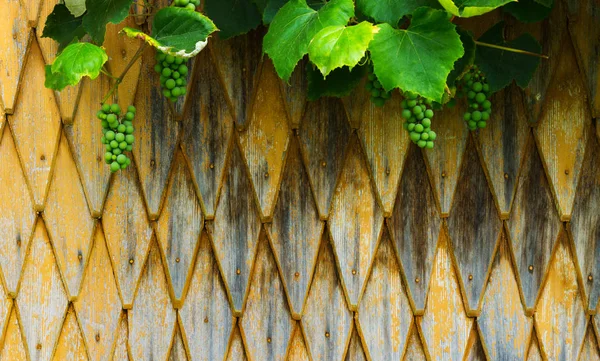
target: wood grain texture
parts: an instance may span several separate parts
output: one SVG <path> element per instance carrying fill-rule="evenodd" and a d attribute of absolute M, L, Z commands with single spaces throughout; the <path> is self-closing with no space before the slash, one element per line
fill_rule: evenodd
<path fill-rule="evenodd" d="M 262 39 L 266 30 L 260 29 L 251 31 L 247 34 L 223 40 L 216 36 L 211 39 L 210 44 L 210 48 L 215 55 L 215 61 L 224 84 L 230 101 L 233 106 L 234 119 L 238 128 L 243 129 L 247 127 L 250 119 L 250 110 L 255 92 L 255 88 L 260 74 L 262 54 Z"/>
<path fill-rule="evenodd" d="M 580 361 L 600 361 L 600 349 L 597 342 L 592 326 L 590 325 L 586 334 L 586 337 L 578 359 Z"/>
<path fill-rule="evenodd" d="M 220 265 L 226 286 L 231 296 L 234 314 L 240 315 L 248 288 L 248 283 L 255 255 L 261 225 L 257 208 L 252 195 L 252 187 L 238 146 L 235 144 L 230 155 L 229 168 L 225 176 L 222 192 L 215 216 L 214 227 L 212 234 L 216 257 Z"/>
<path fill-rule="evenodd" d="M 290 343 L 288 352 L 287 361 L 310 361 L 309 355 L 305 341 L 300 327 L 300 323 L 298 323 L 293 333 Z"/>
<path fill-rule="evenodd" d="M 159 75 L 154 71 L 155 59 L 155 52 L 152 47 L 147 47 L 142 56 L 142 63 L 137 93 L 135 97 L 135 105 L 137 111 L 133 124 L 135 128 L 136 140 L 133 144 L 133 152 L 147 206 L 150 219 L 154 219 L 158 217 L 160 207 L 164 198 L 164 192 L 168 179 L 169 173 L 175 154 L 175 150 L 178 143 L 180 124 L 174 121 L 174 116 L 169 109 L 168 100 L 163 96 L 159 80 Z"/>
<path fill-rule="evenodd" d="M 1 227 L 0 238 L 0 263 L 7 292 L 12 297 L 16 296 L 21 273 L 33 230 L 35 219 L 31 198 L 14 143 L 9 127 L 5 125 L 0 142 L 0 185 L 2 189 L 0 193 L 0 223 Z"/>
<path fill-rule="evenodd" d="M 544 359 L 542 356 L 542 351 L 540 350 L 539 343 L 538 339 L 534 332 L 529 350 L 528 352 L 527 361 L 543 361 Z"/>
<path fill-rule="evenodd" d="M 299 319 L 302 313 L 314 267 L 324 226 L 323 222 L 319 219 L 318 211 L 311 190 L 308 176 L 302 161 L 297 139 L 294 137 L 291 142 L 289 153 L 271 226 L 269 230 L 275 255 L 281 269 L 283 281 L 290 299 L 291 311 L 294 318 Z"/>
<path fill-rule="evenodd" d="M 192 182 L 192 178 L 182 153 L 178 151 L 174 161 L 173 172 L 166 191 L 166 199 L 158 221 L 156 225 L 156 232 L 158 240 L 166 259 L 167 272 L 173 292 L 173 302 L 175 307 L 179 308 L 183 300 L 187 280 L 192 271 L 195 252 L 197 247 L 204 222 L 201 207 Z"/>
<path fill-rule="evenodd" d="M 0 340 L 4 339 L 4 332 L 9 321 L 12 306 L 12 302 L 7 296 L 3 288 L 0 284 Z"/>
<path fill-rule="evenodd" d="M 115 335 L 115 342 L 113 356 L 111 361 L 126 361 L 130 360 L 128 344 L 128 326 L 127 317 L 125 312 L 123 312 L 119 321 L 118 328 Z"/>
<path fill-rule="evenodd" d="M 409 299 L 416 314 L 423 315 L 433 263 L 441 226 L 441 222 L 432 187 L 429 180 L 423 154 L 414 144 L 409 149 L 399 189 L 391 218 L 387 219 L 389 231 L 401 261 L 408 288 Z"/>
<path fill-rule="evenodd" d="M 580 173 L 591 122 L 591 116 L 588 107 L 586 89 L 582 77 L 577 70 L 577 63 L 572 44 L 568 40 L 564 45 L 560 56 L 559 65 L 546 95 L 546 101 L 540 117 L 540 124 L 535 130 L 535 134 L 539 143 L 541 155 L 548 173 L 549 179 L 558 204 L 561 220 L 565 221 L 570 219 L 575 195 L 575 190 Z"/>
<path fill-rule="evenodd" d="M 336 270 L 336 262 L 329 239 L 325 234 L 321 245 L 315 272 L 302 320 L 306 338 L 305 340 L 309 350 L 312 360 L 341 360 L 351 335 L 353 314 L 348 310 L 341 283 Z"/>
<path fill-rule="evenodd" d="M 487 359 L 478 333 L 475 327 L 472 332 L 470 337 L 469 344 L 467 348 L 465 361 L 487 361 Z"/>
<path fill-rule="evenodd" d="M 16 314 L 16 310 L 12 310 L 10 316 L 3 341 L 3 346 L 1 346 L 0 356 L 0 360 L 21 361 L 28 361 L 26 349 L 23 340 L 21 329 Z"/>
<path fill-rule="evenodd" d="M 480 310 L 481 300 L 496 246 L 502 226 L 491 192 L 473 141 L 469 140 L 465 153 L 452 209 L 447 222 L 449 235 L 451 240 L 460 277 L 459 279 L 466 295 L 466 307 L 468 315 L 477 315 Z"/>
<path fill-rule="evenodd" d="M 28 26 L 27 10 L 19 0 L 2 0 L 0 16 L 4 20 L 0 26 L 0 48 L 2 51 L 0 54 L 0 64 L 2 64 L 3 70 L 0 74 L 0 100 L 5 112 L 11 114 L 15 107 L 15 103 L 19 87 L 23 68 L 26 62 L 26 58 L 31 38 L 31 32 Z"/>
<path fill-rule="evenodd" d="M 188 361 L 185 348 L 180 329 L 178 326 L 176 326 L 171 348 L 169 355 L 168 361 Z"/>
<path fill-rule="evenodd" d="M 346 152 L 350 137 L 350 128 L 346 118 L 344 107 L 339 99 L 331 98 L 323 98 L 317 101 L 309 103 L 300 127 L 300 139 L 309 175 L 319 210 L 322 219 L 327 219 L 333 194 L 335 190 L 336 183 L 343 166 Z"/>
<path fill-rule="evenodd" d="M 207 218 L 214 218 L 219 191 L 222 183 L 228 148 L 231 143 L 231 137 L 234 126 L 234 119 L 228 99 L 209 51 L 203 51 L 197 56 L 196 77 L 202 81 L 194 81 L 191 86 L 190 98 L 194 100 L 187 109 L 183 119 L 183 126 L 182 147 L 190 164 L 195 180 L 195 184 L 198 189 L 203 201 L 203 208 Z"/>
<path fill-rule="evenodd" d="M 407 294 L 402 283 L 401 272 L 392 244 L 386 231 L 383 236 L 374 260 L 373 267 L 358 310 L 358 326 L 366 344 L 366 352 L 371 360 L 380 360 L 384 361 L 400 360 L 405 351 L 410 329 L 413 322 L 413 316 Z"/>
<path fill-rule="evenodd" d="M 221 279 L 218 266 L 213 256 L 207 233 L 203 232 L 199 247 L 198 255 L 187 295 L 183 306 L 179 312 L 180 321 L 182 332 L 185 336 L 192 360 L 212 361 L 223 360 L 227 352 L 228 343 L 235 324 L 228 300 L 226 291 Z"/>
<path fill-rule="evenodd" d="M 247 129 L 240 133 L 240 142 L 250 173 L 261 212 L 261 218 L 265 220 L 271 220 L 280 183 L 290 135 L 288 118 L 280 88 L 280 81 L 270 61 L 265 61 L 258 83 Z"/>
<path fill-rule="evenodd" d="M 232 334 L 232 338 L 231 338 L 229 351 L 227 355 L 226 361 L 247 361 L 247 359 L 242 337 L 239 328 L 235 327 Z"/>
<path fill-rule="evenodd" d="M 88 352 L 92 360 L 107 361 L 111 359 L 111 351 L 118 334 L 119 321 L 121 314 L 121 304 L 104 235 L 100 226 L 96 229 L 90 256 L 78 299 L 73 304 L 76 312 L 85 338 Z"/>
<path fill-rule="evenodd" d="M 152 230 L 148 222 L 134 166 L 120 172 L 114 180 L 106 202 L 102 223 L 108 249 L 114 269 L 116 279 L 122 302 L 124 308 L 132 308 L 134 295 L 143 266 L 148 252 Z"/>
<path fill-rule="evenodd" d="M 463 360 L 467 343 L 474 319 L 467 317 L 460 292 L 459 280 L 452 263 L 450 245 L 446 233 L 442 232 L 432 274 L 427 305 L 424 315 L 418 321 L 428 354 L 429 359 L 433 361 L 450 361 Z"/>
<path fill-rule="evenodd" d="M 565 232 L 561 233 L 553 259 L 549 267 L 545 285 L 537 306 L 535 316 L 536 327 L 539 332 L 539 340 L 549 361 L 559 360 L 561 361 L 576 360 L 584 339 L 587 326 L 587 319 L 577 280 L 576 270 L 569 247 Z"/>
<path fill-rule="evenodd" d="M 23 166 L 31 188 L 35 207 L 37 211 L 43 210 L 52 166 L 60 134 L 60 113 L 56 104 L 53 91 L 44 87 L 45 75 L 44 68 L 45 64 L 36 41 L 33 40 L 26 67 L 23 71 L 22 88 L 18 103 L 15 108 L 14 114 L 7 117 L 14 135 L 17 148 L 23 162 Z"/>
<path fill-rule="evenodd" d="M 519 290 L 516 278 L 513 272 L 509 245 L 505 235 L 502 236 L 492 267 L 486 291 L 483 300 L 481 313 L 477 319 L 477 324 L 482 336 L 482 342 L 491 360 L 524 360 L 527 352 L 533 325 L 533 320 L 525 315 L 524 308 L 521 302 Z"/>
<path fill-rule="evenodd" d="M 342 280 L 351 309 L 355 310 L 361 297 L 382 229 L 383 215 L 370 179 L 366 163 L 357 139 L 353 137 L 350 147 L 348 157 L 341 175 L 338 187 L 334 195 L 331 208 L 331 215 L 328 226 L 331 233 L 333 244 L 340 266 Z"/>
<path fill-rule="evenodd" d="M 490 186 L 502 218 L 508 218 L 515 193 L 520 164 L 523 158 L 529 131 L 527 114 L 524 103 L 522 90 L 513 84 L 493 96 L 492 101 L 494 110 L 492 121 L 488 122 L 486 129 L 477 133 L 478 147 L 481 153 L 482 161 L 490 182 Z"/>
<path fill-rule="evenodd" d="M 507 222 L 509 234 L 518 274 L 527 310 L 532 311 L 537 299 L 540 287 L 550 259 L 552 250 L 561 227 L 561 223 L 555 208 L 549 184 L 538 151 L 532 138 L 529 142 L 518 182 L 516 196 L 510 218 Z"/>
<path fill-rule="evenodd" d="M 427 360 L 425 352 L 420 338 L 417 330 L 416 326 L 412 326 L 407 342 L 407 347 L 405 355 L 403 361 L 425 361 Z"/>
<path fill-rule="evenodd" d="M 290 118 L 290 124 L 293 129 L 298 129 L 302 119 L 303 114 L 306 108 L 307 103 L 308 81 L 306 71 L 306 67 L 308 62 L 307 58 L 303 58 L 295 68 L 288 82 L 281 81 L 286 108 Z"/>
<path fill-rule="evenodd" d="M 78 361 L 86 361 L 88 358 L 83 337 L 76 318 L 75 313 L 71 306 L 68 311 L 63 325 L 61 331 L 52 360 L 55 361 L 67 360 Z"/>
<path fill-rule="evenodd" d="M 91 246 L 95 222 L 87 211 L 87 207 L 84 190 L 79 178 L 75 163 L 71 155 L 66 138 L 61 136 L 55 163 L 56 170 L 50 183 L 44 219 L 53 244 L 59 267 L 64 278 L 69 299 L 74 300 L 78 295 Z"/>
<path fill-rule="evenodd" d="M 128 313 L 129 336 L 132 358 L 139 361 L 163 360 L 167 358 L 174 332 L 176 321 L 176 312 L 172 307 L 168 293 L 166 274 L 163 269 L 159 248 L 157 243 L 153 241 L 150 248 L 147 261 L 142 274 L 133 307 Z"/>
<path fill-rule="evenodd" d="M 363 92 L 365 102 L 360 108 L 360 113 L 357 113 L 360 126 L 359 133 L 364 148 L 376 189 L 381 200 L 386 218 L 390 215 L 392 211 L 405 158 L 410 142 L 408 134 L 403 128 L 404 119 L 401 115 L 402 111 L 400 96 L 395 92 L 390 100 L 382 107 L 375 106 L 368 95 Z"/>
<path fill-rule="evenodd" d="M 363 348 L 360 337 L 356 331 L 357 330 L 353 330 L 351 338 L 346 353 L 345 361 L 366 361 L 368 360 Z"/>
<path fill-rule="evenodd" d="M 110 90 L 107 76 L 102 75 L 92 81 L 86 78 L 82 79 L 81 88 L 80 105 L 77 109 L 73 124 L 64 126 L 64 131 L 70 144 L 85 192 L 89 207 L 93 217 L 100 217 L 102 213 L 102 207 L 108 190 L 111 173 L 103 157 L 106 151 L 105 145 L 100 141 L 103 136 L 101 122 L 96 116 L 102 97 Z"/>
<path fill-rule="evenodd" d="M 27 262 L 24 267 L 21 288 L 18 295 L 17 302 L 21 324 L 29 353 L 29 360 L 36 360 L 45 361 L 50 360 L 63 323 L 64 317 L 67 310 L 67 295 L 63 286 L 59 270 L 54 257 L 51 244 L 43 222 L 39 220 L 36 225 Z"/>
<path fill-rule="evenodd" d="M 596 310 L 600 296 L 600 212 L 597 211 L 600 207 L 600 147 L 599 140 L 595 137 L 590 137 L 580 179 L 576 193 L 573 214 L 568 228 L 574 241 L 576 253 L 576 261 L 579 273 L 583 280 L 584 289 L 587 296 L 586 305 L 587 309 L 591 311 Z"/>
<path fill-rule="evenodd" d="M 269 246 L 265 233 L 263 232 L 258 246 L 257 255 L 244 315 L 240 323 L 240 329 L 247 344 L 249 359 L 257 361 L 262 360 L 284 360 L 294 326 L 294 322 L 291 317 L 285 295 L 283 284 L 280 278 L 275 260 Z"/>

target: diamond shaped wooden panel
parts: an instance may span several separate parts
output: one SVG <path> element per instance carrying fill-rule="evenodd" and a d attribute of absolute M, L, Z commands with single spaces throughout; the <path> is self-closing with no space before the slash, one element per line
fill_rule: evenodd
<path fill-rule="evenodd" d="M 407 347 L 405 355 L 403 361 L 425 361 L 427 360 L 424 348 L 418 334 L 416 326 L 414 326 L 411 331 L 407 343 Z"/>
<path fill-rule="evenodd" d="M 6 335 L 3 341 L 4 343 L 1 349 L 0 355 L 0 359 L 4 360 L 27 361 L 27 352 L 24 344 L 21 329 L 16 314 L 16 309 L 11 312 L 6 331 Z"/>
<path fill-rule="evenodd" d="M 306 344 L 303 337 L 301 328 L 298 322 L 290 342 L 288 354 L 287 361 L 308 361 L 310 360 L 307 349 Z"/>
<path fill-rule="evenodd" d="M 231 338 L 229 351 L 227 356 L 226 361 L 247 361 L 247 358 L 242 338 L 241 334 L 237 326 L 232 334 L 232 338 Z"/>
<path fill-rule="evenodd" d="M 579 357 L 578 361 L 600 361 L 600 349 L 593 331 L 593 327 L 590 325 L 586 334 L 586 337 L 581 351 Z"/>
<path fill-rule="evenodd" d="M 60 336 L 57 343 L 52 360 L 55 361 L 63 360 L 84 361 L 88 360 L 83 337 L 79 328 L 75 314 L 75 313 L 71 307 L 67 313 L 66 318 L 62 327 Z"/>
<path fill-rule="evenodd" d="M 348 346 L 348 350 L 346 352 L 346 357 L 345 361 L 366 361 L 368 360 L 364 351 L 363 347 L 361 343 L 360 337 L 356 331 L 354 330 L 351 337 L 350 342 Z"/>
<path fill-rule="evenodd" d="M 169 356 L 168 361 L 186 361 L 188 360 L 180 329 L 177 325 L 176 328 Z"/>

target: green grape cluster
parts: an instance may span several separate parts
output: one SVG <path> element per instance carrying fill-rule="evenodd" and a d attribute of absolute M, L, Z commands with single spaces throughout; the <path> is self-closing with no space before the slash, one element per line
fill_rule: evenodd
<path fill-rule="evenodd" d="M 386 102 L 391 96 L 391 92 L 387 92 L 383 89 L 382 85 L 377 78 L 373 72 L 369 72 L 368 76 L 368 80 L 365 85 L 366 89 L 370 92 L 371 96 L 371 100 L 375 105 L 379 107 L 383 106 Z"/>
<path fill-rule="evenodd" d="M 135 116 L 136 110 L 135 106 L 129 106 L 126 113 L 122 116 L 119 104 L 103 104 L 100 111 L 98 111 L 97 116 L 101 121 L 103 135 L 101 139 L 106 148 L 105 156 L 104 156 L 106 163 L 110 165 L 110 169 L 113 173 L 121 169 L 125 169 L 131 162 L 130 158 L 123 152 L 127 151 L 131 151 L 135 139 L 133 134 L 134 128 L 132 122 Z"/>
<path fill-rule="evenodd" d="M 489 99 L 491 95 L 488 83 L 483 73 L 474 65 L 469 72 L 464 75 L 459 84 L 460 86 L 460 90 L 457 94 L 457 96 L 466 96 L 468 103 L 468 109 L 464 115 L 464 119 L 467 123 L 469 129 L 474 130 L 486 127 L 488 119 L 489 119 L 492 111 L 492 104 Z"/>
<path fill-rule="evenodd" d="M 438 135 L 431 129 L 431 120 L 434 116 L 434 112 L 432 108 L 432 101 L 421 97 L 416 94 L 409 92 L 405 93 L 406 99 L 402 101 L 401 105 L 403 109 L 402 114 L 403 118 L 407 120 L 404 123 L 404 127 L 409 133 L 410 138 L 413 143 L 417 144 L 418 147 L 432 149 L 434 146 L 434 141 Z"/>
<path fill-rule="evenodd" d="M 191 10 L 195 10 L 197 6 L 200 6 L 200 0 L 174 0 L 173 2 L 173 6 L 177 7 L 186 8 Z"/>
<path fill-rule="evenodd" d="M 160 82 L 164 96 L 173 102 L 177 101 L 178 97 L 185 95 L 187 82 L 185 77 L 187 76 L 189 70 L 186 64 L 184 64 L 185 59 L 181 57 L 177 57 L 169 54 L 158 52 L 156 56 L 157 63 L 153 69 L 160 75 Z"/>

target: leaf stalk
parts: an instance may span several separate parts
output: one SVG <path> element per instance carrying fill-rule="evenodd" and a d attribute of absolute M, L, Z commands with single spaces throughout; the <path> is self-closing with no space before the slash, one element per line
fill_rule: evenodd
<path fill-rule="evenodd" d="M 497 49 L 511 52 L 526 55 L 533 56 L 545 59 L 549 59 L 549 56 L 542 54 L 535 53 L 524 50 L 506 47 L 494 44 L 484 43 L 486 42 L 475 41 L 475 44 L 481 46 Z"/>
<path fill-rule="evenodd" d="M 114 84 L 109 91 L 102 100 L 100 104 L 104 104 L 109 97 L 115 92 L 123 80 L 127 73 L 131 68 L 136 61 L 142 54 L 148 43 L 144 42 L 142 44 L 129 62 L 124 69 L 118 78 L 114 78 L 114 76 L 110 75 L 106 72 L 102 70 L 102 72 L 115 80 Z"/>

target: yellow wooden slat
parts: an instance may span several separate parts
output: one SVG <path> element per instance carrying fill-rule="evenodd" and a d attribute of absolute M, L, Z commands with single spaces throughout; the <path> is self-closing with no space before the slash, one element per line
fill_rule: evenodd
<path fill-rule="evenodd" d="M 297 129 L 299 127 L 306 105 L 307 101 L 308 81 L 306 71 L 307 60 L 305 58 L 298 63 L 288 82 L 281 82 L 283 91 L 283 94 L 290 120 L 290 124 L 293 129 Z"/>
<path fill-rule="evenodd" d="M 88 360 L 83 337 L 79 328 L 75 314 L 75 313 L 71 307 L 68 312 L 59 337 L 55 352 L 52 359 L 54 361 L 61 361 L 65 360 L 74 361 L 84 361 Z"/>
<path fill-rule="evenodd" d="M 356 330 L 354 330 L 350 339 L 347 351 L 346 352 L 346 356 L 345 361 L 366 361 L 368 360 L 363 348 L 360 338 Z"/>
<path fill-rule="evenodd" d="M 227 356 L 226 361 L 247 361 L 247 359 L 241 334 L 239 328 L 235 326 L 234 332 L 233 330 L 232 337 L 230 343 L 230 348 Z"/>
<path fill-rule="evenodd" d="M 416 326 L 413 326 L 408 338 L 407 349 L 403 361 L 426 361 L 426 357 L 421 340 L 418 333 Z"/>
<path fill-rule="evenodd" d="M 180 329 L 177 325 L 176 329 L 172 343 L 172 345 L 169 356 L 168 361 L 188 361 L 185 348 Z"/>
<path fill-rule="evenodd" d="M 481 338 L 480 338 L 476 328 L 474 328 L 471 333 L 470 339 L 467 348 L 465 361 L 487 361 L 486 355 L 481 342 Z"/>
<path fill-rule="evenodd" d="M 589 326 L 584 343 L 578 359 L 580 361 L 600 361 L 600 348 L 598 347 L 598 343 L 595 336 L 592 325 Z"/>
<path fill-rule="evenodd" d="M 127 361 L 131 358 L 129 357 L 128 334 L 128 326 L 126 313 L 122 313 L 115 336 L 115 340 L 114 351 L 112 356 L 111 361 Z"/>
<path fill-rule="evenodd" d="M 542 355 L 542 353 L 540 349 L 538 340 L 534 332 L 534 336 L 532 338 L 531 344 L 529 348 L 527 359 L 527 361 L 543 361 L 544 359 Z"/>
<path fill-rule="evenodd" d="M 9 321 L 10 316 L 11 312 L 12 304 L 11 300 L 7 296 L 0 281 L 0 340 L 4 339 L 4 332 Z"/>
<path fill-rule="evenodd" d="M 0 360 L 23 361 L 28 361 L 27 352 L 23 340 L 20 326 L 17 318 L 16 309 L 11 312 L 6 331 L 6 336 L 3 340 L 3 345 L 0 354 Z"/>
<path fill-rule="evenodd" d="M 285 361 L 310 361 L 309 354 L 304 339 L 300 325 L 300 323 L 298 323 L 292 336 L 289 347 L 288 351 L 288 355 Z"/>

